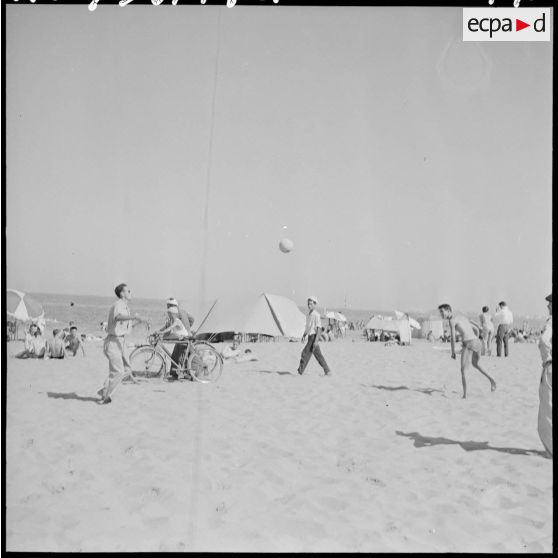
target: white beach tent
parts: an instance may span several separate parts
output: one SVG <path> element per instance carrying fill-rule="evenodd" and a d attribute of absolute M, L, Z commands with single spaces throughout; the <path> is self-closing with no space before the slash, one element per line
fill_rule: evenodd
<path fill-rule="evenodd" d="M 214 334 L 226 332 L 267 335 L 274 337 L 288 337 L 301 338 L 304 332 L 306 319 L 293 300 L 280 296 L 265 293 L 257 296 L 245 297 L 221 297 L 215 301 L 201 323 L 196 333 L 210 333 Z"/>
<path fill-rule="evenodd" d="M 444 322 L 440 316 L 431 315 L 431 316 L 423 321 L 421 327 L 421 332 L 423 337 L 426 337 L 431 330 L 434 339 L 439 339 L 443 335 L 444 331 Z"/>
<path fill-rule="evenodd" d="M 421 329 L 421 327 L 419 323 L 413 318 L 409 316 L 409 322 L 410 327 L 416 329 Z M 404 313 L 397 310 L 394 311 L 396 318 L 396 319 L 401 320 L 406 318 L 404 317 L 409 315 Z"/>
<path fill-rule="evenodd" d="M 379 316 L 375 316 L 370 319 L 366 325 L 364 329 L 374 330 L 378 330 L 399 333 L 399 321 Z"/>

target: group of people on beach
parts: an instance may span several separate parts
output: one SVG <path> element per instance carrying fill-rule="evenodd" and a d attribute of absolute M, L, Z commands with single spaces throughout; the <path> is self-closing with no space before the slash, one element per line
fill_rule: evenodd
<path fill-rule="evenodd" d="M 71 321 L 68 328 L 61 329 L 57 328 L 53 329 L 51 339 L 46 338 L 43 333 L 43 330 L 40 324 L 32 322 L 29 326 L 24 339 L 24 350 L 14 356 L 21 359 L 63 359 L 69 356 L 76 356 L 80 350 L 82 354 L 85 358 L 85 348 L 86 334 L 78 334 L 78 328 Z"/>
<path fill-rule="evenodd" d="M 459 313 L 454 312 L 450 304 L 441 304 L 438 308 L 441 318 L 448 321 L 452 360 L 457 358 L 456 341 L 460 340 L 462 345 L 460 365 L 464 400 L 467 396 L 466 372 L 474 368 L 489 380 L 492 392 L 496 390 L 496 382 L 479 363 L 483 352 L 490 354 L 491 335 L 496 331 L 497 356 L 509 356 L 508 336 L 513 322 L 513 315 L 503 300 L 498 306 L 498 310 L 493 319 L 489 314 L 488 308 L 484 307 L 479 324 Z M 149 320 L 136 314 L 132 316 L 128 303 L 131 298 L 131 289 L 125 284 L 120 284 L 115 289 L 117 300 L 110 308 L 107 322 L 107 332 L 103 348 L 109 363 L 109 375 L 98 392 L 100 405 L 111 403 L 114 391 L 122 381 L 129 380 L 135 382 L 130 363 L 126 337 L 134 324 L 141 323 L 149 324 Z M 548 304 L 549 316 L 539 340 L 539 348 L 542 360 L 542 370 L 539 392 L 539 435 L 548 453 L 552 456 L 552 294 L 546 297 Z M 307 298 L 308 315 L 302 340 L 304 344 L 297 371 L 302 376 L 313 355 L 323 370 L 325 376 L 331 376 L 332 372 L 320 348 L 320 341 L 323 328 L 318 310 L 318 300 L 314 295 Z M 170 297 L 167 301 L 167 320 L 157 334 L 171 336 L 177 339 L 192 337 L 193 317 L 181 309 L 176 299 Z M 184 358 L 183 351 L 187 350 L 188 344 L 176 343 L 172 355 L 173 367 L 170 378 L 177 379 L 176 364 Z M 239 356 L 238 343 L 236 339 L 234 346 L 224 358 Z"/>
<path fill-rule="evenodd" d="M 477 370 L 489 380 L 492 392 L 496 390 L 496 382 L 480 365 L 480 358 L 483 351 L 483 344 L 490 340 L 489 334 L 495 330 L 487 319 L 481 320 L 482 330 L 472 321 L 460 314 L 455 314 L 449 304 L 441 304 L 438 309 L 443 319 L 448 320 L 450 328 L 451 358 L 456 359 L 455 341 L 458 334 L 462 342 L 461 361 L 461 372 L 464 400 L 466 397 L 467 389 L 465 373 L 472 368 Z M 539 347 L 542 363 L 542 370 L 539 385 L 539 401 L 538 428 L 539 436 L 548 454 L 552 456 L 552 293 L 545 298 L 549 315 L 539 339 Z M 498 325 L 496 333 L 497 349 L 497 356 L 502 356 L 502 347 L 505 357 L 509 356 L 508 342 L 509 332 L 513 323 L 513 314 L 507 307 L 506 303 L 502 301 L 499 305 L 499 310 L 495 315 Z M 488 308 L 484 307 L 482 313 L 488 312 Z M 488 354 L 490 349 L 488 344 Z"/>
<path fill-rule="evenodd" d="M 509 340 L 513 324 L 513 314 L 504 300 L 497 305 L 497 310 L 494 316 L 490 316 L 489 306 L 484 306 L 479 317 L 480 323 L 480 327 L 473 323 L 479 330 L 478 334 L 483 343 L 483 354 L 491 355 L 491 343 L 495 337 L 497 350 L 497 356 L 501 357 L 503 353 L 506 358 L 509 353 Z"/>

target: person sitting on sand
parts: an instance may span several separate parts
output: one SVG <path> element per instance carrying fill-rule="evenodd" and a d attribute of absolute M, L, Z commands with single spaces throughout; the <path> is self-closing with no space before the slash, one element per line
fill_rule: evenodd
<path fill-rule="evenodd" d="M 482 350 L 482 343 L 479 337 L 479 328 L 471 323 L 471 321 L 461 314 L 454 315 L 450 304 L 441 304 L 438 308 L 442 318 L 449 321 L 450 330 L 451 358 L 456 360 L 455 345 L 456 331 L 461 336 L 462 342 L 461 365 L 461 371 L 463 390 L 463 399 L 465 399 L 467 388 L 466 384 L 465 371 L 472 366 L 484 375 L 490 382 L 492 391 L 496 391 L 496 383 L 493 378 L 486 373 L 481 367 L 479 363 Z"/>
<path fill-rule="evenodd" d="M 240 348 L 240 343 L 236 335 L 233 340 L 232 346 L 225 346 L 221 354 L 224 359 L 230 359 L 239 356 L 242 352 Z"/>
<path fill-rule="evenodd" d="M 23 359 L 32 358 L 44 358 L 46 350 L 46 342 L 38 325 L 33 322 L 30 326 L 24 342 L 25 348 L 22 352 L 19 353 L 14 357 Z"/>
<path fill-rule="evenodd" d="M 65 339 L 65 348 L 72 356 L 76 356 L 79 349 L 81 349 L 83 357 L 86 357 L 84 345 L 81 339 L 78 335 L 77 327 L 74 324 L 70 329 L 69 335 Z"/>
<path fill-rule="evenodd" d="M 60 329 L 53 329 L 53 338 L 52 342 L 47 341 L 46 346 L 46 351 L 45 358 L 64 359 L 65 357 L 65 351 L 64 332 Z"/>
<path fill-rule="evenodd" d="M 250 350 L 252 349 L 245 349 L 243 353 L 242 351 L 239 355 L 235 356 L 233 360 L 237 363 L 246 362 L 257 361 L 259 360 L 257 356 Z"/>
<path fill-rule="evenodd" d="M 7 337 L 7 341 L 11 341 L 16 339 L 16 323 L 9 320 L 8 320 L 6 324 Z"/>

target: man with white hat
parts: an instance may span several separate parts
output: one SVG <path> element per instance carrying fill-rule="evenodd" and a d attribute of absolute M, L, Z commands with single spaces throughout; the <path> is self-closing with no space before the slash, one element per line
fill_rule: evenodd
<path fill-rule="evenodd" d="M 178 302 L 174 297 L 170 297 L 166 302 L 167 308 L 167 312 L 170 307 L 176 307 L 178 310 L 180 320 L 186 325 L 186 321 L 191 328 L 195 320 L 193 316 L 187 312 L 181 309 Z"/>
<path fill-rule="evenodd" d="M 309 296 L 307 302 L 309 313 L 307 318 L 305 331 L 302 338 L 303 343 L 307 336 L 308 340 L 302 352 L 298 372 L 301 376 L 302 375 L 312 355 L 314 355 L 323 369 L 326 376 L 332 375 L 318 343 L 322 328 L 320 316 L 316 308 L 319 302 L 315 296 Z"/>
<path fill-rule="evenodd" d="M 180 309 L 178 301 L 174 297 L 170 297 L 166 302 L 168 316 L 164 325 L 158 332 L 173 339 L 193 336 L 191 329 L 194 319 L 189 313 Z M 170 374 L 168 379 L 173 380 L 178 379 L 176 367 L 174 363 L 179 363 L 189 356 L 183 356 L 187 347 L 181 343 L 176 343 L 171 356 L 173 362 L 171 366 Z"/>

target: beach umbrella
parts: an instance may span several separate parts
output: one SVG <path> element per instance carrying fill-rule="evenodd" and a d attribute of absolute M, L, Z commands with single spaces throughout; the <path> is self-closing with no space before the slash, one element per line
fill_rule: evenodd
<path fill-rule="evenodd" d="M 20 291 L 9 289 L 8 288 L 6 298 L 6 313 L 11 318 L 25 322 L 31 320 L 38 320 L 44 318 L 44 311 L 41 304 L 30 296 Z"/>
<path fill-rule="evenodd" d="M 342 322 L 346 322 L 347 318 L 342 314 L 338 312 L 334 311 L 330 311 L 325 314 L 326 318 Z"/>

